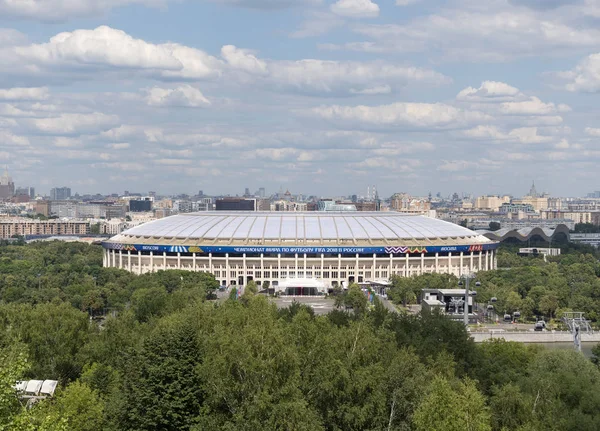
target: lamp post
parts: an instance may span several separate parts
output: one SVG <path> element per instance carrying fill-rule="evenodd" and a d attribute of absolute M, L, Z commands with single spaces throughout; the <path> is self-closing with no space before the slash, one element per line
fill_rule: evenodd
<path fill-rule="evenodd" d="M 464 308 L 464 324 L 466 328 L 468 328 L 469 320 L 468 312 L 469 306 L 468 301 L 470 296 L 471 296 L 469 288 L 470 280 L 475 277 L 472 273 L 464 276 L 465 282 L 464 281 L 465 291 L 465 300 L 463 308 Z M 478 280 L 475 285 L 478 287 L 482 284 Z M 459 282 L 459 286 L 463 285 L 462 278 Z"/>

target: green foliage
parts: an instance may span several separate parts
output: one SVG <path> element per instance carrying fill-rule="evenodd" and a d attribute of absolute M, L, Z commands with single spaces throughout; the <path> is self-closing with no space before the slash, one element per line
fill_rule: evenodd
<path fill-rule="evenodd" d="M 485 398 L 477 389 L 474 382 L 470 380 L 451 382 L 442 377 L 436 377 L 432 382 L 429 392 L 418 406 L 414 414 L 415 431 L 460 431 L 464 430 L 471 431 L 491 431 L 490 414 L 485 404 Z"/>
<path fill-rule="evenodd" d="M 100 267 L 101 257 L 96 247 L 52 243 L 0 247 L 0 382 L 0 430 L 48 431 L 253 430 L 466 430 L 522 431 L 597 430 L 600 422 L 600 368 L 580 354 L 569 351 L 554 351 L 496 340 L 475 345 L 463 325 L 436 313 L 391 313 L 377 300 L 369 307 L 365 293 L 355 284 L 335 298 L 342 307 L 320 317 L 307 305 L 296 303 L 279 311 L 266 296 L 247 294 L 239 301 L 204 301 L 208 294 L 219 286 L 211 275 L 180 271 L 167 271 L 139 276 Z M 600 298 L 596 257 L 576 252 L 548 261 L 517 258 L 511 270 L 482 272 L 478 299 L 485 301 L 496 295 L 498 307 L 533 315 L 545 312 L 556 314 L 568 306 L 593 314 Z M 455 288 L 457 279 L 449 275 L 428 274 L 408 279 L 394 278 L 390 295 L 396 302 L 409 302 L 424 288 Z M 29 410 L 23 408 L 11 386 L 19 379 L 58 379 L 61 385 L 53 398 L 42 400 Z M 593 361 L 598 362 L 600 347 L 595 347 Z"/>
<path fill-rule="evenodd" d="M 576 223 L 573 232 L 578 233 L 600 233 L 600 227 L 592 223 Z"/>
<path fill-rule="evenodd" d="M 493 221 L 489 223 L 489 230 L 492 231 L 496 231 L 500 229 L 501 228 L 501 224 L 497 222 L 493 222 Z"/>

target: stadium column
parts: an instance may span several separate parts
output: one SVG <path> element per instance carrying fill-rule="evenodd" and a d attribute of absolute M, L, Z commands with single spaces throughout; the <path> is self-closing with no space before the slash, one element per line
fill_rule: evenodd
<path fill-rule="evenodd" d="M 408 251 L 405 255 L 405 266 L 404 271 L 405 277 L 409 277 L 410 275 L 410 270 L 409 272 L 410 264 L 410 259 Z"/>
<path fill-rule="evenodd" d="M 425 266 L 425 253 L 421 253 L 421 262 L 420 271 L 420 275 L 422 275 L 424 274 Z"/>
<path fill-rule="evenodd" d="M 209 272 L 210 274 L 214 274 L 213 268 L 212 257 L 212 253 L 209 253 Z M 196 271 L 196 253 L 193 253 L 193 270 Z"/>
<path fill-rule="evenodd" d="M 307 255 L 308 254 L 304 253 L 304 278 L 307 278 L 306 274 L 307 268 Z"/>
<path fill-rule="evenodd" d="M 481 270 L 482 270 L 482 256 L 483 252 L 481 251 L 479 251 L 478 262 L 478 271 Z"/>
<path fill-rule="evenodd" d="M 298 276 L 298 255 L 296 252 L 295 256 L 294 265 L 294 270 L 296 274 L 296 279 Z M 292 278 L 289 275 L 289 268 L 288 271 L 288 278 Z"/>
<path fill-rule="evenodd" d="M 355 258 L 355 282 L 358 283 L 359 281 L 359 255 L 360 254 L 356 253 Z"/>
<path fill-rule="evenodd" d="M 489 251 L 486 251 L 485 260 L 485 269 L 486 271 L 490 269 L 489 266 Z"/>
<path fill-rule="evenodd" d="M 437 251 L 435 254 L 435 270 L 437 274 L 439 271 L 439 254 Z"/>
<path fill-rule="evenodd" d="M 181 254 L 179 251 L 177 254 L 177 268 L 180 269 L 181 269 Z"/>
<path fill-rule="evenodd" d="M 448 255 L 448 274 L 452 274 L 452 254 L 451 251 Z"/>
<path fill-rule="evenodd" d="M 112 259 L 112 267 L 116 267 L 116 251 L 114 250 L 111 251 Z"/>
<path fill-rule="evenodd" d="M 103 266 L 105 267 L 107 266 L 106 261 L 107 249 L 103 249 Z"/>
<path fill-rule="evenodd" d="M 324 255 L 325 254 L 321 253 L 321 267 L 320 269 L 321 273 L 321 277 L 324 278 Z"/>
<path fill-rule="evenodd" d="M 282 254 L 278 253 L 278 268 L 277 266 L 278 274 L 278 278 L 281 279 L 281 255 Z"/>
<path fill-rule="evenodd" d="M 247 283 L 246 284 L 247 276 L 246 255 L 245 252 L 242 257 L 243 258 L 243 262 L 242 273 L 243 275 L 242 280 L 242 284 L 244 287 Z M 238 278 L 239 280 L 239 277 Z"/>
<path fill-rule="evenodd" d="M 163 270 L 166 270 L 167 266 L 166 258 L 167 256 L 166 257 L 166 252 L 163 252 Z"/>
<path fill-rule="evenodd" d="M 342 279 L 341 278 L 341 254 L 338 254 L 338 269 L 337 267 L 338 274 L 338 278 Z"/>
<path fill-rule="evenodd" d="M 154 271 L 154 255 L 153 251 L 150 251 L 150 273 L 153 273 Z"/>
<path fill-rule="evenodd" d="M 390 253 L 389 258 L 389 269 L 388 274 L 389 272 L 389 276 L 391 279 L 393 268 L 393 255 L 394 254 Z"/>
<path fill-rule="evenodd" d="M 196 253 L 194 253 L 192 254 L 193 260 L 193 271 L 196 271 Z M 209 256 L 209 261 L 211 262 L 210 266 L 211 268 L 211 272 L 212 274 L 212 253 L 210 253 Z"/>
<path fill-rule="evenodd" d="M 464 254 L 461 250 L 460 255 L 460 264 L 459 273 L 459 277 L 463 275 L 463 256 Z"/>
<path fill-rule="evenodd" d="M 472 250 L 470 253 L 470 257 L 469 272 L 472 273 L 474 272 L 474 266 L 473 268 L 474 258 L 474 253 Z"/>
<path fill-rule="evenodd" d="M 225 254 L 226 266 L 226 279 L 228 284 L 230 284 L 230 276 L 229 259 L 229 254 L 227 253 Z"/>
<path fill-rule="evenodd" d="M 123 268 L 122 251 L 123 250 L 119 250 L 119 268 L 121 269 Z"/>
<path fill-rule="evenodd" d="M 377 259 L 376 253 L 373 253 L 373 260 L 371 274 L 371 280 L 375 280 L 376 262 L 376 257 Z"/>
<path fill-rule="evenodd" d="M 128 250 L 128 271 L 131 272 L 131 252 L 132 251 Z"/>
<path fill-rule="evenodd" d="M 138 251 L 138 274 L 141 275 L 142 273 L 141 255 L 141 251 Z"/>

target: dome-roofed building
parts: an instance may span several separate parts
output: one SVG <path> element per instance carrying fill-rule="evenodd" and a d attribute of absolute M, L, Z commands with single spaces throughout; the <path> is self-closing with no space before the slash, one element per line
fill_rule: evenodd
<path fill-rule="evenodd" d="M 272 287 L 287 279 L 318 279 L 330 286 L 351 282 L 386 280 L 393 274 L 409 276 L 435 272 L 459 275 L 495 268 L 495 253 L 498 243 L 478 233 L 454 224 L 428 217 L 389 212 L 315 212 L 293 213 L 261 212 L 204 212 L 178 215 L 146 223 L 128 230 L 103 243 L 105 266 L 122 268 L 138 274 L 167 269 L 180 269 L 210 272 L 224 285 L 245 285 L 250 279 L 260 284 L 267 281 Z"/>

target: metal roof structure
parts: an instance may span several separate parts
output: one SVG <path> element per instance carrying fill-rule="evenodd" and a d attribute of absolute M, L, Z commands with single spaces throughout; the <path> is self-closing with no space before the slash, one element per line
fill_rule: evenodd
<path fill-rule="evenodd" d="M 231 212 L 218 211 L 182 214 L 149 222 L 130 229 L 112 238 L 111 242 L 146 244 L 175 244 L 180 245 L 203 244 L 229 245 L 282 244 L 288 245 L 317 244 L 355 245 L 364 244 L 417 244 L 422 245 L 485 244 L 493 242 L 478 233 L 455 224 L 428 217 L 393 212 Z"/>
<path fill-rule="evenodd" d="M 477 233 L 483 235 L 488 238 L 495 241 L 505 241 L 506 239 L 513 238 L 523 242 L 527 241 L 534 236 L 539 236 L 545 241 L 552 241 L 554 237 L 560 234 L 564 234 L 569 239 L 570 231 L 567 225 L 559 224 L 554 229 L 550 228 L 530 227 L 526 227 L 519 229 L 513 229 L 505 228 L 497 231 L 481 230 L 477 231 Z"/>

